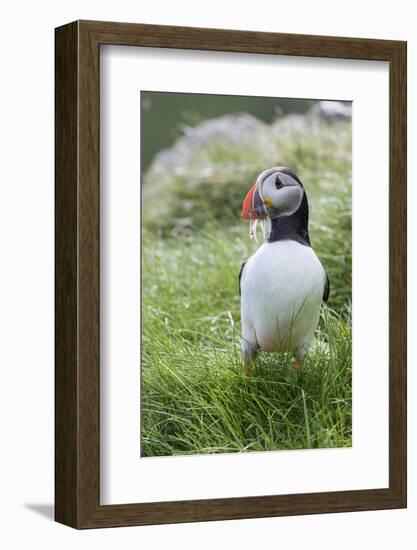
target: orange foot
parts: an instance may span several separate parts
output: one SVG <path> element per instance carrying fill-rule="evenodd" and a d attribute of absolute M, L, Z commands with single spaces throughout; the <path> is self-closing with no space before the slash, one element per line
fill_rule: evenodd
<path fill-rule="evenodd" d="M 302 367 L 303 366 L 301 361 L 299 360 L 298 360 L 293 364 L 295 365 L 293 365 L 295 369 L 301 369 Z"/>
<path fill-rule="evenodd" d="M 248 376 L 250 371 L 250 368 L 249 364 L 245 363 L 244 362 L 243 369 L 243 374 L 244 376 Z"/>

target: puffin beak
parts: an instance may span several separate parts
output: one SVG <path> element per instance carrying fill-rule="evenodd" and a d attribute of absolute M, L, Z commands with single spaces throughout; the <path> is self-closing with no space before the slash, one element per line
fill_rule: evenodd
<path fill-rule="evenodd" d="M 247 194 L 243 202 L 242 209 L 242 216 L 243 220 L 249 220 L 264 219 L 266 216 L 266 210 L 263 202 L 259 194 L 258 189 L 258 185 L 256 182 L 251 188 Z"/>

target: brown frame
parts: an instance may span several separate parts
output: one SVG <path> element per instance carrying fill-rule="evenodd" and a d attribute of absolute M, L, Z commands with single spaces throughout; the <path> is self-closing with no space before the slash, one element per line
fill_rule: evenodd
<path fill-rule="evenodd" d="M 56 318 L 55 485 L 55 521 L 77 528 L 90 528 L 182 522 L 399 508 L 406 507 L 406 42 L 394 41 L 253 32 L 89 21 L 78 21 L 55 29 L 56 57 L 55 73 L 56 81 Z M 331 58 L 389 61 L 390 95 L 390 182 L 389 307 L 390 315 L 389 338 L 389 488 L 321 493 L 116 505 L 100 505 L 99 496 L 99 163 L 99 52 L 101 44 L 109 44 Z"/>

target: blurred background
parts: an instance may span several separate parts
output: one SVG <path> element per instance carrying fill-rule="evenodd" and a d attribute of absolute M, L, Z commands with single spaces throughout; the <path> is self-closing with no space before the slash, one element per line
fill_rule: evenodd
<path fill-rule="evenodd" d="M 280 98 L 237 96 L 154 92 L 143 91 L 141 95 L 141 106 L 142 128 L 146 130 L 146 139 L 141 142 L 141 164 L 143 172 L 147 170 L 155 154 L 161 150 L 171 146 L 183 133 L 208 119 L 216 118 L 229 113 L 245 112 L 252 115 L 262 121 L 270 123 L 278 117 L 290 113 L 304 113 L 314 104 L 314 100 L 304 100 Z"/>
<path fill-rule="evenodd" d="M 141 92 L 142 278 L 142 456 L 240 451 L 351 446 L 351 104 L 346 102 L 176 93 Z M 310 356 L 305 374 L 297 379 L 282 354 L 260 354 L 252 379 L 242 381 L 240 355 L 240 303 L 238 277 L 240 266 L 260 245 L 250 238 L 248 224 L 242 221 L 240 211 L 243 199 L 261 171 L 278 165 L 290 167 L 304 184 L 310 207 L 310 236 L 313 247 L 329 275 L 331 287 L 330 298 L 316 335 L 320 351 Z"/>
<path fill-rule="evenodd" d="M 152 92 L 141 92 L 141 154 L 143 171 L 142 176 L 142 228 L 153 232 L 154 239 L 195 235 L 198 229 L 220 227 L 244 235 L 247 228 L 240 218 L 240 209 L 244 196 L 261 171 L 276 165 L 284 165 L 295 171 L 305 186 L 310 204 L 310 234 L 314 247 L 332 276 L 333 288 L 331 305 L 339 308 L 348 305 L 350 299 L 351 267 L 351 104 L 346 102 L 295 99 Z"/>

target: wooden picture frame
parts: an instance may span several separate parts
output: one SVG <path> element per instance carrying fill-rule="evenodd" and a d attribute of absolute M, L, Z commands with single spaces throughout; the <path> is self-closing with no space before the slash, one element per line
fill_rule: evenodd
<path fill-rule="evenodd" d="M 406 42 L 393 41 L 148 25 L 85 21 L 77 21 L 56 29 L 56 166 L 56 289 L 55 446 L 56 482 L 55 521 L 77 528 L 90 528 L 307 514 L 400 508 L 406 507 Z M 385 61 L 389 62 L 390 108 L 389 152 L 390 160 L 389 320 L 389 488 L 317 493 L 115 505 L 100 505 L 99 490 L 100 401 L 99 308 L 99 200 L 99 66 L 100 46 L 105 44 L 298 56 Z"/>

